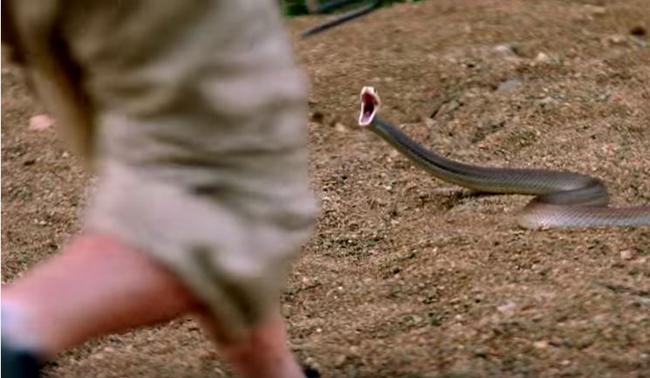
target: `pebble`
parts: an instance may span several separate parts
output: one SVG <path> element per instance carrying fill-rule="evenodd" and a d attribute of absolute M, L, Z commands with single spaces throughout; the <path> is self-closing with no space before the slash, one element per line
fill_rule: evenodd
<path fill-rule="evenodd" d="M 547 349 L 549 345 L 548 341 L 540 340 L 542 341 L 537 341 L 533 343 L 533 346 L 538 349 Z"/>
<path fill-rule="evenodd" d="M 501 92 L 505 92 L 514 90 L 522 85 L 521 81 L 517 79 L 509 79 L 500 83 L 497 89 L 497 91 Z"/>
<path fill-rule="evenodd" d="M 347 131 L 346 127 L 341 123 L 337 122 L 334 127 L 336 131 L 342 133 L 346 133 Z"/>
<path fill-rule="evenodd" d="M 519 55 L 519 46 L 515 44 L 511 44 L 505 43 L 507 44 L 501 44 L 497 45 L 493 48 L 494 52 L 507 56 L 512 56 Z"/>
<path fill-rule="evenodd" d="M 54 123 L 54 119 L 44 114 L 40 114 L 30 118 L 29 123 L 29 130 L 44 130 L 50 128 Z"/>
<path fill-rule="evenodd" d="M 555 101 L 552 97 L 548 96 L 546 96 L 537 101 L 537 103 L 542 107 L 552 103 Z"/>
<path fill-rule="evenodd" d="M 596 16 L 604 15 L 607 12 L 605 7 L 601 6 L 589 5 L 589 4 L 584 6 L 585 10 L 590 14 Z"/>
<path fill-rule="evenodd" d="M 551 61 L 550 57 L 546 54 L 543 52 L 539 52 L 535 58 L 535 61 L 541 63 L 547 63 Z"/>
<path fill-rule="evenodd" d="M 624 250 L 620 252 L 620 257 L 625 260 L 628 260 L 632 259 L 634 254 L 632 250 Z"/>
<path fill-rule="evenodd" d="M 516 309 L 516 303 L 515 303 L 511 301 L 503 305 L 497 307 L 497 310 L 502 313 L 509 316 L 514 314 L 514 310 Z"/>
<path fill-rule="evenodd" d="M 614 35 L 609 36 L 606 38 L 606 42 L 616 45 L 621 45 L 625 43 L 626 41 L 626 37 L 622 35 L 618 34 L 616 34 Z"/>

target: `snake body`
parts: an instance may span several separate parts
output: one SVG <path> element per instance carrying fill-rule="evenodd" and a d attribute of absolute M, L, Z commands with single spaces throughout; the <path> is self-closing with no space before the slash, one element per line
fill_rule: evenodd
<path fill-rule="evenodd" d="M 307 30 L 302 33 L 302 38 L 306 38 L 322 32 L 329 29 L 362 16 L 368 14 L 376 9 L 381 5 L 379 0 L 372 0 L 358 8 L 343 14 L 333 19 L 318 25 Z M 328 3 L 322 4 L 316 11 L 316 13 L 325 13 L 334 9 L 353 3 L 355 1 L 349 0 L 334 0 Z"/>
<path fill-rule="evenodd" d="M 529 202 L 517 218 L 518 224 L 526 229 L 583 227 L 624 226 L 637 226 L 650 225 L 650 206 L 619 208 L 608 207 L 609 197 L 605 184 L 597 178 L 572 172 L 540 169 L 524 169 L 487 167 L 468 164 L 452 160 L 423 147 L 396 127 L 377 116 L 380 100 L 376 91 L 371 87 L 364 87 L 361 92 L 361 113 L 359 119 L 359 125 L 375 133 L 416 164 L 439 179 L 484 193 L 535 195 L 534 199 Z"/>

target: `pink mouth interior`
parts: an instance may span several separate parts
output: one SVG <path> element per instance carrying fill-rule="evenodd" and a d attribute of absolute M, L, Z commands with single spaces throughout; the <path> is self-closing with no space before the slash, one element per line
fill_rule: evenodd
<path fill-rule="evenodd" d="M 362 104 L 361 109 L 361 113 L 359 121 L 360 125 L 367 125 L 371 123 L 374 117 L 376 110 L 377 103 L 376 99 L 373 94 L 367 93 L 363 93 L 361 97 Z"/>

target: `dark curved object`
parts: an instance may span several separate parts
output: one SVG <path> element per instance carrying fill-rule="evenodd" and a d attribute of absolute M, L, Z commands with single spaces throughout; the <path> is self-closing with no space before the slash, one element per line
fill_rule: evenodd
<path fill-rule="evenodd" d="M 302 33 L 302 39 L 319 33 L 336 26 L 367 14 L 375 10 L 379 7 L 381 0 L 374 0 L 359 8 L 346 13 L 334 19 L 309 29 Z M 353 3 L 349 0 L 335 0 L 325 4 L 319 8 L 319 13 L 322 13 Z"/>
<path fill-rule="evenodd" d="M 362 2 L 358 0 L 333 0 L 331 1 L 330 1 L 320 5 L 318 10 L 317 13 L 322 14 L 324 14 L 347 5 L 349 5 L 358 2 Z"/>

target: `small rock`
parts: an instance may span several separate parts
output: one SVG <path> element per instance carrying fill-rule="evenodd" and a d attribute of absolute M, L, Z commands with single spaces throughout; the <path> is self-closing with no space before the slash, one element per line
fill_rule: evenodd
<path fill-rule="evenodd" d="M 614 35 L 612 35 L 606 38 L 606 42 L 616 45 L 621 45 L 625 43 L 626 41 L 626 37 L 622 35 L 616 34 Z"/>
<path fill-rule="evenodd" d="M 515 44 L 500 44 L 496 46 L 495 46 L 493 50 L 497 53 L 502 55 L 509 56 L 519 55 L 519 46 Z"/>
<path fill-rule="evenodd" d="M 510 301 L 503 305 L 497 307 L 497 310 L 505 315 L 510 316 L 514 314 L 514 310 L 515 310 L 517 306 L 515 302 Z"/>
<path fill-rule="evenodd" d="M 501 44 L 494 47 L 494 51 L 500 53 L 511 53 L 513 52 L 512 47 L 513 46 L 505 44 Z"/>
<path fill-rule="evenodd" d="M 448 103 L 446 111 L 448 113 L 452 112 L 463 106 L 463 102 L 455 99 L 453 100 L 452 100 Z"/>
<path fill-rule="evenodd" d="M 598 96 L 597 99 L 600 102 L 606 102 L 610 99 L 611 95 L 612 94 L 607 93 L 605 93 Z"/>
<path fill-rule="evenodd" d="M 511 91 L 521 86 L 521 81 L 517 79 L 509 79 L 500 83 L 496 91 L 503 92 Z"/>
<path fill-rule="evenodd" d="M 337 367 L 339 367 L 343 366 L 347 358 L 347 356 L 345 355 L 340 355 L 336 357 L 334 361 L 334 365 Z"/>
<path fill-rule="evenodd" d="M 423 320 L 423 318 L 417 315 L 413 315 L 411 318 L 411 319 L 414 324 L 418 324 L 422 322 Z"/>
<path fill-rule="evenodd" d="M 44 130 L 50 128 L 54 123 L 54 119 L 45 114 L 40 114 L 30 118 L 29 125 L 29 130 Z"/>
<path fill-rule="evenodd" d="M 541 63 L 549 63 L 551 60 L 549 56 L 543 52 L 539 52 L 535 58 L 535 61 Z"/>
<path fill-rule="evenodd" d="M 537 101 L 538 104 L 542 107 L 544 107 L 556 101 L 551 97 L 550 96 L 546 96 Z"/>
<path fill-rule="evenodd" d="M 478 347 L 480 348 L 476 348 L 473 352 L 476 357 L 483 358 L 488 358 L 489 356 L 489 352 L 487 348 L 486 348 Z"/>
<path fill-rule="evenodd" d="M 346 133 L 347 131 L 346 127 L 341 123 L 337 122 L 334 127 L 337 132 Z"/>
<path fill-rule="evenodd" d="M 633 258 L 634 254 L 632 250 L 625 250 L 620 252 L 620 257 L 625 260 L 630 260 Z"/>
<path fill-rule="evenodd" d="M 597 6 L 588 4 L 584 6 L 585 10 L 591 15 L 597 16 L 604 15 L 606 12 L 606 8 L 602 6 Z"/>
<path fill-rule="evenodd" d="M 538 349 L 547 349 L 549 345 L 548 341 L 540 340 L 542 341 L 537 341 L 533 343 L 533 346 Z"/>

